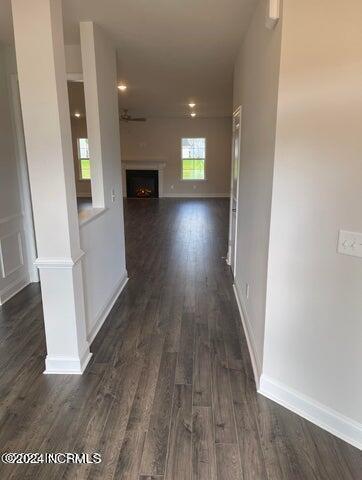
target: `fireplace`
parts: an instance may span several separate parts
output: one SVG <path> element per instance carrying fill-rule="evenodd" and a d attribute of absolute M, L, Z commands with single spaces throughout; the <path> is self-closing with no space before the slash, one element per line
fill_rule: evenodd
<path fill-rule="evenodd" d="M 132 198 L 159 198 L 158 179 L 158 170 L 130 170 L 126 169 L 126 175 L 127 197 Z"/>

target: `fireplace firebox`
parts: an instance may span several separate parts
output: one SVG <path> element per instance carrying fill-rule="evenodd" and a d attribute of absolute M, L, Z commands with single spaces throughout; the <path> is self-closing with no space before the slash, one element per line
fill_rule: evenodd
<path fill-rule="evenodd" d="M 132 198 L 159 198 L 158 183 L 158 170 L 130 170 L 126 169 L 126 175 L 127 197 Z"/>

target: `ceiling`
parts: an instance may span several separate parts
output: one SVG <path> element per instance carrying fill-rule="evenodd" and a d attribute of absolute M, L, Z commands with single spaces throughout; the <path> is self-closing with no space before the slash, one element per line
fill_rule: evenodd
<path fill-rule="evenodd" d="M 189 110 L 187 104 L 191 101 L 195 101 L 197 114 L 201 116 L 224 116 L 231 115 L 232 103 L 232 82 L 233 62 L 257 0 L 63 0 L 64 30 L 66 44 L 79 44 L 79 21 L 92 20 L 101 26 L 113 39 L 117 48 L 118 68 L 119 81 L 125 82 L 128 86 L 127 92 L 119 94 L 121 107 L 130 109 L 131 114 L 153 116 L 181 116 L 187 114 Z M 8 44 L 13 42 L 10 0 L 0 0 L 0 42 Z"/>

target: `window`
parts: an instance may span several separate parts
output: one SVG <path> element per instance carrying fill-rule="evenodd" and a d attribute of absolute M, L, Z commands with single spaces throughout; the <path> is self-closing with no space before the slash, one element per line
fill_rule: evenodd
<path fill-rule="evenodd" d="M 78 141 L 78 154 L 80 170 L 80 179 L 83 180 L 88 180 L 91 178 L 90 171 L 89 148 L 88 143 L 88 139 L 86 138 L 79 138 Z"/>
<path fill-rule="evenodd" d="M 182 138 L 182 180 L 205 180 L 205 169 L 206 147 L 206 138 Z"/>

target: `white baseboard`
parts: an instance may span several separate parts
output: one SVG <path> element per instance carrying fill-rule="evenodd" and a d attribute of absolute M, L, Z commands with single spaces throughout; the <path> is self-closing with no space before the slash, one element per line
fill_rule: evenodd
<path fill-rule="evenodd" d="M 258 390 L 260 379 L 261 373 L 261 369 L 262 365 L 259 357 L 253 332 L 248 316 L 241 290 L 238 283 L 235 277 L 233 287 L 239 311 L 244 331 L 246 338 L 252 365 L 254 376 L 255 382 Z"/>
<path fill-rule="evenodd" d="M 307 396 L 273 379 L 262 373 L 262 366 L 257 351 L 252 329 L 245 306 L 245 302 L 238 283 L 236 278 L 233 287 L 239 310 L 241 319 L 245 334 L 251 359 L 255 381 L 259 393 L 306 419 L 341 439 L 362 450 L 362 425 L 355 421 L 337 412 Z"/>
<path fill-rule="evenodd" d="M 117 284 L 109 298 L 104 307 L 97 315 L 93 325 L 88 335 L 88 341 L 90 345 L 93 341 L 98 333 L 111 310 L 117 299 L 123 290 L 128 281 L 128 274 L 126 270 L 121 280 Z"/>
<path fill-rule="evenodd" d="M 163 197 L 166 198 L 228 198 L 230 197 L 230 193 L 163 193 Z"/>
<path fill-rule="evenodd" d="M 28 275 L 25 276 L 12 282 L 7 286 L 0 291 L 0 305 L 2 305 L 9 300 L 18 293 L 30 283 L 30 280 Z"/>
<path fill-rule="evenodd" d="M 81 375 L 85 370 L 92 356 L 92 353 L 90 353 L 88 347 L 86 351 L 82 358 L 76 357 L 52 356 L 47 356 L 45 362 L 46 368 L 43 374 L 56 374 L 77 375 Z"/>
<path fill-rule="evenodd" d="M 259 393 L 292 411 L 341 439 L 362 450 L 362 424 L 359 423 L 347 417 L 303 394 L 271 378 L 264 374 L 262 374 L 260 381 Z"/>

